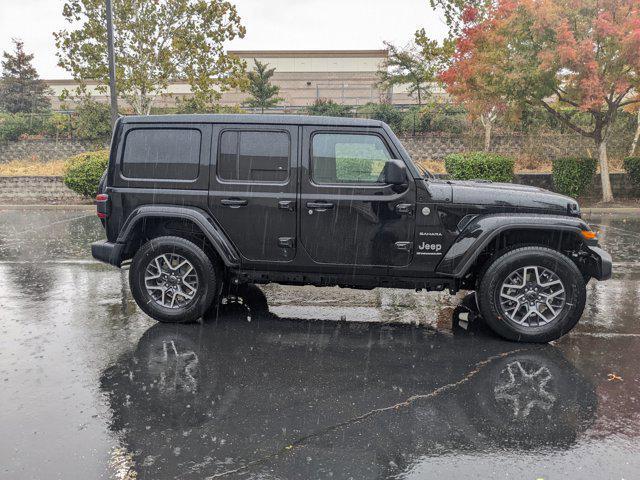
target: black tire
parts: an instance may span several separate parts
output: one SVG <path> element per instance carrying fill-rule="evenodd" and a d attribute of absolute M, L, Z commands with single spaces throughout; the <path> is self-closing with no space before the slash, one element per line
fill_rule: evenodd
<path fill-rule="evenodd" d="M 185 323 L 194 322 L 202 316 L 212 303 L 216 295 L 220 276 L 211 260 L 204 251 L 188 240 L 178 237 L 166 236 L 152 239 L 142 246 L 135 255 L 130 267 L 129 278 L 131 292 L 138 306 L 148 315 L 157 321 L 169 323 Z M 190 262 L 197 275 L 197 289 L 192 299 L 181 306 L 171 308 L 161 305 L 147 290 L 145 283 L 145 272 L 149 264 L 157 257 L 163 254 L 177 254 Z"/>
<path fill-rule="evenodd" d="M 582 274 L 574 262 L 560 252 L 540 246 L 527 246 L 510 250 L 491 260 L 481 273 L 477 295 L 480 312 L 489 327 L 499 335 L 509 340 L 536 343 L 544 343 L 557 339 L 571 330 L 579 320 L 584 310 L 586 298 L 586 285 Z M 499 299 L 501 285 L 517 269 L 527 266 L 535 266 L 542 267 L 556 274 L 563 284 L 565 291 L 565 304 L 556 318 L 543 325 L 522 325 L 512 320 L 503 312 Z"/>

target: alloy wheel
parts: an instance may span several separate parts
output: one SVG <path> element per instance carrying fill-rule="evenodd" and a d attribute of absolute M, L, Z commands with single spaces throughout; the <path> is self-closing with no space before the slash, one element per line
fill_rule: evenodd
<path fill-rule="evenodd" d="M 522 326 L 533 327 L 545 325 L 556 320 L 566 305 L 566 295 L 564 284 L 555 272 L 540 266 L 526 266 L 518 269 L 507 276 L 500 289 L 500 306 L 503 314 L 512 321 Z"/>
<path fill-rule="evenodd" d="M 155 302 L 163 307 L 173 309 L 183 308 L 193 300 L 198 290 L 199 281 L 197 273 L 193 265 L 183 256 L 173 253 L 158 255 L 149 263 L 145 271 L 145 286 L 148 294 Z"/>

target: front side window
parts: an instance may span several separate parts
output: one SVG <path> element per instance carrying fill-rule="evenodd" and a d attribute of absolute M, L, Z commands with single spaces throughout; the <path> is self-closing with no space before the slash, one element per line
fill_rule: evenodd
<path fill-rule="evenodd" d="M 230 130 L 221 132 L 217 172 L 219 178 L 226 181 L 274 183 L 285 183 L 289 176 L 290 140 L 288 133 L 284 132 L 252 131 L 235 131 Z"/>
<path fill-rule="evenodd" d="M 195 129 L 161 128 L 141 128 L 129 131 L 126 136 L 121 168 L 123 176 L 128 178 L 170 180 L 194 180 L 198 178 L 200 156 L 201 134 L 199 130 Z"/>
<path fill-rule="evenodd" d="M 315 183 L 322 184 L 338 184 L 343 183 L 368 184 L 381 182 L 381 174 L 386 162 L 392 158 L 384 142 L 379 136 L 371 134 L 351 134 L 321 133 L 313 136 L 312 147 L 312 177 Z"/>

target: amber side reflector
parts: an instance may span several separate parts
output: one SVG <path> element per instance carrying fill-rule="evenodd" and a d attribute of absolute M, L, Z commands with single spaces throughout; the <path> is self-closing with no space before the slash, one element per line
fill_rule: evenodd
<path fill-rule="evenodd" d="M 581 233 L 584 238 L 588 240 L 592 240 L 597 238 L 597 232 L 592 231 L 588 230 L 581 230 Z"/>

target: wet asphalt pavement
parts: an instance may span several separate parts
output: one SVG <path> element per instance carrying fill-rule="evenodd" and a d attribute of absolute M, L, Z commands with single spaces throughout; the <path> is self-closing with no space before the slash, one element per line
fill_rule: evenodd
<path fill-rule="evenodd" d="M 365 292 L 334 289 L 264 287 L 271 311 L 229 304 L 200 324 L 181 326 L 158 325 L 138 310 L 128 290 L 126 273 L 91 260 L 88 245 L 104 235 L 92 211 L 78 209 L 38 211 L 0 208 L 0 479 L 78 479 L 325 478 L 512 478 L 517 479 L 640 478 L 640 260 L 640 217 L 593 216 L 589 220 L 603 229 L 603 243 L 614 257 L 614 278 L 606 283 L 590 282 L 587 310 L 576 330 L 552 345 L 525 345 L 501 341 L 476 322 L 465 331 L 451 324 L 461 297 L 388 290 Z"/>

